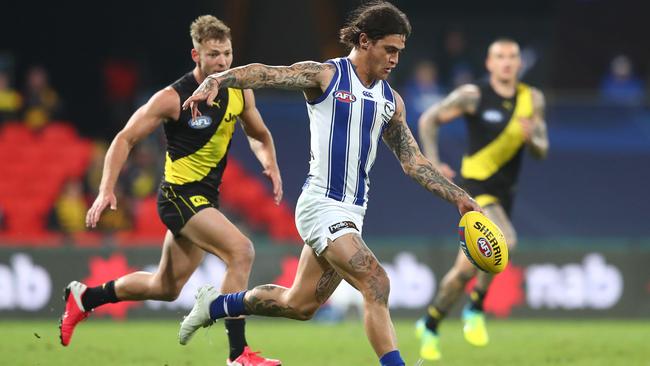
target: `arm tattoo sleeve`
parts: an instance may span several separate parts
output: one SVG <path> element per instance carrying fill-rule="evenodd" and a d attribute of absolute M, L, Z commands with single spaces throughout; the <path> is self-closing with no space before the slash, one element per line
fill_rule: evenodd
<path fill-rule="evenodd" d="M 294 64 L 290 66 L 269 66 L 257 63 L 235 68 L 221 73 L 216 76 L 212 76 L 209 78 L 218 80 L 219 87 L 233 87 L 245 89 L 255 89 L 265 87 L 278 88 L 296 90 L 308 88 L 314 88 L 319 86 L 319 75 L 326 70 L 333 70 L 334 66 L 330 64 L 307 61 Z"/>
<path fill-rule="evenodd" d="M 431 192 L 452 203 L 456 203 L 459 198 L 467 195 L 464 191 L 444 177 L 428 160 L 423 157 L 412 135 L 405 122 L 398 120 L 401 118 L 401 114 L 393 118 L 383 135 L 384 141 L 397 157 L 406 173 L 426 189 Z"/>

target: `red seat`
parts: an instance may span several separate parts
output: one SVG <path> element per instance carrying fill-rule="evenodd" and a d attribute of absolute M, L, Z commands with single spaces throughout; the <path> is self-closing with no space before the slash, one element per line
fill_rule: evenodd
<path fill-rule="evenodd" d="M 137 203 L 135 210 L 135 218 L 134 229 L 129 232 L 118 233 L 117 236 L 118 245 L 122 246 L 139 245 L 150 245 L 159 246 L 163 240 L 167 229 L 158 217 L 156 198 L 155 196 L 144 199 Z"/>
<path fill-rule="evenodd" d="M 49 141 L 59 143 L 75 142 L 79 139 L 76 131 L 74 127 L 68 123 L 60 122 L 51 122 L 44 128 L 40 135 L 40 139 L 44 142 Z"/>
<path fill-rule="evenodd" d="M 33 132 L 27 127 L 23 124 L 19 122 L 6 122 L 0 130 L 0 142 L 1 142 L 13 145 L 18 144 L 24 145 L 28 144 L 32 144 L 35 140 L 35 136 Z"/>

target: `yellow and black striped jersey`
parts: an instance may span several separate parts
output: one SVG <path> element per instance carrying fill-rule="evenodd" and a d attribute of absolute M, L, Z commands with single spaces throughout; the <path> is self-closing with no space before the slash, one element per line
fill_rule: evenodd
<path fill-rule="evenodd" d="M 469 136 L 468 148 L 462 160 L 461 175 L 463 179 L 469 187 L 481 186 L 478 192 L 473 195 L 486 194 L 498 197 L 511 194 L 515 188 L 521 163 L 523 149 L 525 142 L 522 126 L 518 121 L 519 118 L 533 118 L 533 105 L 531 89 L 528 85 L 521 83 L 517 84 L 516 93 L 512 98 L 505 98 L 497 94 L 488 82 L 479 85 L 481 97 L 476 112 L 470 115 L 465 115 Z M 477 198 L 480 204 L 485 205 L 491 202 L 482 202 Z"/>
<path fill-rule="evenodd" d="M 221 182 L 222 176 L 226 166 L 228 152 L 238 116 L 242 113 L 244 106 L 243 90 L 228 88 L 220 90 L 212 106 L 201 108 L 202 115 L 193 120 L 190 109 L 182 110 L 178 120 L 169 120 L 164 123 L 164 130 L 167 140 L 167 148 L 164 179 L 167 183 L 184 186 L 188 185 L 216 192 Z M 189 97 L 199 85 L 191 71 L 170 86 L 179 94 L 181 103 Z"/>

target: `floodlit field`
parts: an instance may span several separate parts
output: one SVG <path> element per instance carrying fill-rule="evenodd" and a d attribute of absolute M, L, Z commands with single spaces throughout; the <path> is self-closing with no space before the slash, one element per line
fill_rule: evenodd
<path fill-rule="evenodd" d="M 59 346 L 57 321 L 1 321 L 0 326 L 0 365 L 89 365 L 93 366 L 114 365 L 184 365 L 225 365 L 227 346 L 223 325 L 219 323 L 207 330 L 201 330 L 188 346 L 180 346 L 176 341 L 177 321 L 138 321 L 116 322 L 91 319 L 78 328 L 69 348 Z M 443 360 L 434 364 L 442 366 L 457 365 L 503 366 L 508 365 L 526 366 L 551 365 L 594 366 L 601 365 L 650 366 L 650 321 L 552 321 L 546 320 L 524 321 L 492 321 L 488 323 L 492 343 L 486 348 L 474 348 L 463 341 L 460 322 L 451 320 L 442 325 Z M 360 322 L 331 324 L 253 319 L 249 321 L 248 338 L 253 348 L 263 350 L 264 354 L 282 359 L 286 365 L 333 366 L 362 365 L 379 365 L 366 339 Z M 396 323 L 400 346 L 408 366 L 416 364 L 418 346 L 413 330 L 413 321 L 402 321 Z"/>

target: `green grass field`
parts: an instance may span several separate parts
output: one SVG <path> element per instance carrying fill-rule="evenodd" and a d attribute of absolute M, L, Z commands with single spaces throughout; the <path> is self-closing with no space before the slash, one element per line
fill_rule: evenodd
<path fill-rule="evenodd" d="M 176 339 L 177 321 L 139 321 L 115 322 L 90 319 L 78 328 L 70 348 L 59 346 L 57 321 L 3 321 L 0 325 L 0 365 L 93 365 L 155 365 L 160 366 L 225 365 L 227 346 L 222 324 L 218 323 L 210 329 L 200 331 L 188 346 L 179 346 Z M 542 365 L 603 366 L 619 365 L 632 366 L 650 366 L 650 321 L 551 321 L 547 320 L 525 321 L 490 321 L 488 325 L 492 342 L 487 348 L 474 348 L 463 341 L 460 322 L 451 320 L 442 325 L 443 360 L 434 364 L 441 366 L 464 365 L 496 366 L 513 365 L 533 366 Z M 379 365 L 366 339 L 361 323 L 353 322 L 332 325 L 316 323 L 252 319 L 248 324 L 248 338 L 253 348 L 264 349 L 264 354 L 282 359 L 285 365 L 334 366 Z M 398 321 L 396 325 L 402 353 L 408 366 L 414 365 L 418 359 L 418 344 L 413 333 L 413 321 Z"/>

